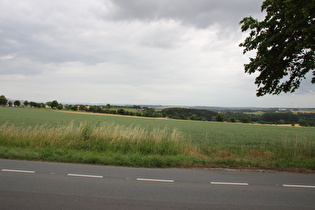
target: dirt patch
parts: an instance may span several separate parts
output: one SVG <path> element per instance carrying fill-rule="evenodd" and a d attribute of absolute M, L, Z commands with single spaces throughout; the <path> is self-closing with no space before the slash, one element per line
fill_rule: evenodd
<path fill-rule="evenodd" d="M 298 124 L 294 124 L 296 125 L 292 126 L 292 124 L 279 124 L 277 125 L 273 125 L 275 126 L 286 127 L 303 127 Z"/>

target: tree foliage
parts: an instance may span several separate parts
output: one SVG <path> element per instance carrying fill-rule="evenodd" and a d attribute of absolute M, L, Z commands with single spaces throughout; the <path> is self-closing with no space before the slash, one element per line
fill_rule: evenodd
<path fill-rule="evenodd" d="M 29 103 L 30 106 L 35 108 L 36 106 L 36 108 L 45 107 L 44 104 L 38 103 L 31 101 Z"/>
<path fill-rule="evenodd" d="M 216 116 L 216 121 L 221 122 L 225 121 L 224 120 L 224 118 L 222 114 L 221 113 L 217 113 L 219 114 Z"/>
<path fill-rule="evenodd" d="M 229 122 L 235 123 L 236 122 L 236 118 L 235 117 L 231 117 L 229 120 L 231 121 Z"/>
<path fill-rule="evenodd" d="M 248 117 L 244 116 L 242 116 L 241 121 L 243 123 L 249 123 L 249 121 Z"/>
<path fill-rule="evenodd" d="M 309 72 L 313 73 L 312 83 L 315 83 L 315 1 L 311 0 L 265 0 L 261 6 L 261 10 L 267 13 L 263 21 L 259 21 L 251 17 L 246 17 L 240 22 L 242 31 L 246 31 L 250 29 L 249 35 L 240 46 L 245 48 L 243 52 L 244 54 L 252 50 L 256 51 L 256 58 L 250 58 L 250 63 L 245 65 L 245 72 L 251 74 L 259 71 L 259 75 L 256 78 L 255 83 L 258 88 L 256 95 L 261 96 L 268 94 L 279 94 L 282 92 L 293 92 L 298 89 L 302 80 L 305 79 L 305 75 Z"/>
<path fill-rule="evenodd" d="M 166 114 L 163 115 L 171 116 L 170 115 L 174 117 L 172 118 L 180 118 L 181 115 L 192 120 L 207 120 L 209 121 L 213 119 L 211 118 L 215 118 L 215 116 L 219 113 L 212 111 L 199 109 L 195 109 L 179 108 L 173 107 L 175 108 L 167 108 L 161 111 Z"/>
<path fill-rule="evenodd" d="M 29 103 L 26 99 L 24 102 L 24 106 L 26 107 L 30 104 Z"/>
<path fill-rule="evenodd" d="M 0 98 L 0 104 L 1 106 L 5 106 L 6 105 L 8 101 L 4 95 L 1 95 Z"/>
<path fill-rule="evenodd" d="M 287 123 L 298 123 L 299 121 L 299 116 L 296 114 L 291 113 L 293 112 L 281 112 L 277 113 L 271 112 L 267 112 L 262 115 L 262 121 L 264 121 L 269 122 L 282 124 Z M 285 123 L 280 123 L 283 122 Z"/>
<path fill-rule="evenodd" d="M 15 101 L 14 102 L 14 106 L 19 107 L 21 103 L 19 102 L 21 101 L 17 100 Z"/>

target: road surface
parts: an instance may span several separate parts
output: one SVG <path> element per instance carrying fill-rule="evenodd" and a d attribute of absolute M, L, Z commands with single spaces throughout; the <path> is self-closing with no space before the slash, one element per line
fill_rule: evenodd
<path fill-rule="evenodd" d="M 315 174 L 299 174 L 279 172 L 261 172 L 219 169 L 153 169 L 87 165 L 11 160 L 0 159 L 0 209 L 315 209 Z"/>

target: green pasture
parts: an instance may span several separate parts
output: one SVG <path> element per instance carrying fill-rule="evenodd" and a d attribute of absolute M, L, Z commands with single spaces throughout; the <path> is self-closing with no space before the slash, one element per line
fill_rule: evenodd
<path fill-rule="evenodd" d="M 176 156 L 173 164 L 162 164 L 162 166 L 176 166 L 180 165 L 193 164 L 241 167 L 276 168 L 294 168 L 315 170 L 315 127 L 287 127 L 267 125 L 226 123 L 161 119 L 100 114 L 101 115 L 83 114 L 75 112 L 71 113 L 47 109 L 0 107 L 0 125 L 6 123 L 17 126 L 23 127 L 40 125 L 44 125 L 52 127 L 62 126 L 66 126 L 72 123 L 76 126 L 85 123 L 93 127 L 97 127 L 105 123 L 128 127 L 140 127 L 150 131 L 157 129 L 171 131 L 175 129 L 181 133 L 181 142 L 191 144 L 198 148 L 198 154 L 193 157 L 188 158 L 187 155 Z M 3 151 L 8 151 L 7 147 L 3 146 L 0 155 L 6 158 L 17 158 L 13 155 L 5 156 Z M 136 164 L 126 163 L 121 165 L 138 165 Z M 171 158 L 165 155 L 164 159 Z M 36 148 L 36 150 L 41 150 L 41 148 Z M 155 160 L 159 160 L 155 155 Z M 168 163 L 173 162 L 168 159 Z M 89 154 L 94 151 L 88 151 Z M 145 159 L 143 155 L 140 156 Z"/>

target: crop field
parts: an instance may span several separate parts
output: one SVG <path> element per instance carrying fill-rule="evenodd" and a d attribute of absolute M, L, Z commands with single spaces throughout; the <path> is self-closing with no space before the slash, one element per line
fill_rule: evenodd
<path fill-rule="evenodd" d="M 0 107 L 0 158 L 10 158 L 89 163 L 115 165 L 150 167 L 200 167 L 230 167 L 263 168 L 293 170 L 304 170 L 315 171 L 315 127 L 285 127 L 266 125 L 229 123 L 160 119 L 114 115 L 59 111 L 48 109 L 43 109 Z"/>

